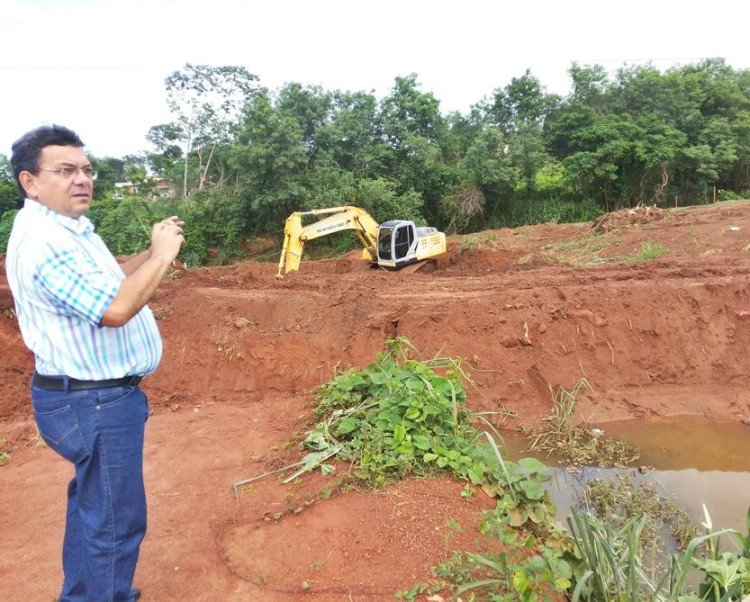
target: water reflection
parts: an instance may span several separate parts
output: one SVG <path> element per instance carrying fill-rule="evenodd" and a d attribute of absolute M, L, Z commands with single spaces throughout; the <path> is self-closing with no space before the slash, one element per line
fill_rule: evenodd
<path fill-rule="evenodd" d="M 672 470 L 687 469 L 750 472 L 750 426 L 738 422 L 718 421 L 692 416 L 662 417 L 607 423 L 598 426 L 604 431 L 605 435 L 626 441 L 640 448 L 641 452 L 640 464 L 652 466 L 661 470 Z"/>
<path fill-rule="evenodd" d="M 691 469 L 682 470 L 653 470 L 643 475 L 630 469 L 635 483 L 652 482 L 657 485 L 657 490 L 683 507 L 693 520 L 698 524 L 704 520 L 702 505 L 705 504 L 713 523 L 713 529 L 733 528 L 744 534 L 747 530 L 745 520 L 750 502 L 750 472 L 702 471 Z M 550 468 L 549 473 L 552 478 L 548 487 L 552 501 L 558 509 L 558 519 L 563 522 L 570 513 L 571 506 L 577 503 L 584 483 L 596 477 L 608 481 L 625 471 L 618 469 L 604 469 L 587 467 L 573 473 L 559 468 Z"/>
<path fill-rule="evenodd" d="M 706 504 L 715 530 L 722 528 L 733 528 L 746 534 L 746 519 L 750 498 L 750 426 L 740 423 L 710 420 L 702 417 L 679 416 L 675 417 L 659 417 L 591 425 L 604 430 L 604 435 L 625 441 L 639 448 L 642 454 L 637 463 L 650 469 L 642 475 L 638 470 L 605 469 L 585 467 L 573 473 L 561 468 L 555 468 L 556 460 L 539 456 L 550 466 L 551 483 L 549 487 L 552 500 L 558 508 L 558 519 L 563 521 L 578 500 L 583 483 L 594 478 L 609 480 L 624 472 L 633 473 L 635 482 L 651 481 L 657 484 L 664 496 L 672 499 L 686 510 L 696 523 L 704 521 L 702 505 Z M 528 441 L 518 434 L 503 434 L 510 458 L 516 460 L 524 455 L 535 455 L 525 451 Z"/>

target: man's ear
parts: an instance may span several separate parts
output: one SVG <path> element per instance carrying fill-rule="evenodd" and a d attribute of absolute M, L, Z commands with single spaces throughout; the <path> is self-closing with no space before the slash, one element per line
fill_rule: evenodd
<path fill-rule="evenodd" d="M 36 183 L 34 175 L 27 171 L 21 171 L 19 174 L 19 181 L 25 192 L 28 198 L 35 198 L 36 190 Z"/>

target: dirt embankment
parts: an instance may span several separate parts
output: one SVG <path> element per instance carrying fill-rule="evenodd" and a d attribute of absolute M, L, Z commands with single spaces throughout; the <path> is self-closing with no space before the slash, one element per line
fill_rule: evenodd
<path fill-rule="evenodd" d="M 425 274 L 390 273 L 368 267 L 353 254 L 341 260 L 303 262 L 300 270 L 277 283 L 274 264 L 247 263 L 221 268 L 190 270 L 166 280 L 152 303 L 165 339 L 165 356 L 159 371 L 145 383 L 153 407 L 146 452 L 152 523 L 137 576 L 147 598 L 157 600 L 293 600 L 303 592 L 315 600 L 375 599 L 430 575 L 426 567 L 447 553 L 446 517 L 461 517 L 467 544 L 475 536 L 468 525 L 485 501 L 463 502 L 457 485 L 438 480 L 311 504 L 329 484 L 318 476 L 295 488 L 266 479 L 244 493 L 238 504 L 230 493 L 232 481 L 278 467 L 280 448 L 310 420 L 310 389 L 330 379 L 337 370 L 369 364 L 387 337 L 405 336 L 428 358 L 439 352 L 460 359 L 477 387 L 468 389 L 470 408 L 502 411 L 506 426 L 534 424 L 551 411 L 550 385 L 571 388 L 584 377 L 594 391 L 578 405 L 579 416 L 595 422 L 652 415 L 695 414 L 737 421 L 750 420 L 750 370 L 750 202 L 660 212 L 620 212 L 595 225 L 545 225 L 480 233 L 451 240 L 435 271 Z M 0 530 L 0 589 L 19 601 L 53 596 L 59 580 L 58 553 L 63 514 L 64 465 L 34 444 L 27 390 L 32 361 L 18 333 L 6 280 L 0 273 L 0 435 L 13 450 L 10 464 L 0 468 Z M 276 513 L 290 516 L 277 523 Z"/>

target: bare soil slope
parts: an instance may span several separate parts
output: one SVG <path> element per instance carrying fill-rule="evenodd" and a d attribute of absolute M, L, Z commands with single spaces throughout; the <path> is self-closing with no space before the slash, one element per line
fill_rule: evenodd
<path fill-rule="evenodd" d="M 584 377 L 595 391 L 579 404 L 579 417 L 595 422 L 655 415 L 690 414 L 739 421 L 750 421 L 748 356 L 750 352 L 750 205 L 747 201 L 668 211 L 638 209 L 608 215 L 596 224 L 544 225 L 487 232 L 450 240 L 448 252 L 431 273 L 392 273 L 367 267 L 355 253 L 343 259 L 302 263 L 301 270 L 277 283 L 274 264 L 245 263 L 222 268 L 189 270 L 164 281 L 152 305 L 165 338 L 165 355 L 159 371 L 144 383 L 154 411 L 147 429 L 146 467 L 152 520 L 136 578 L 147 600 L 310 600 L 388 599 L 393 591 L 429 577 L 429 566 L 445 558 L 452 547 L 478 545 L 475 522 L 489 499 L 461 499 L 459 484 L 439 479 L 408 483 L 384 491 L 328 496 L 331 480 L 313 474 L 295 485 L 283 485 L 271 478 L 259 481 L 234 500 L 232 482 L 274 469 L 298 457 L 283 445 L 310 423 L 313 387 L 329 380 L 337 370 L 369 364 L 387 337 L 406 336 L 427 358 L 439 353 L 462 358 L 477 387 L 469 389 L 469 407 L 516 415 L 502 426 L 533 425 L 551 412 L 550 384 L 571 388 Z M 50 600 L 60 581 L 59 559 L 67 467 L 36 442 L 26 391 L 33 362 L 20 339 L 4 274 L 0 274 L 0 436 L 13 457 L 0 471 L 0 590 L 8 600 Z M 633 259 L 659 245 L 667 253 L 649 262 Z M 445 527 L 448 518 L 461 522 L 463 532 Z"/>

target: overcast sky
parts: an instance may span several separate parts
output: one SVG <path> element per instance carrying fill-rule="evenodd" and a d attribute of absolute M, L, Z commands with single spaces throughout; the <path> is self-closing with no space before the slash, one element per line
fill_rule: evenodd
<path fill-rule="evenodd" d="M 469 107 L 530 69 L 550 93 L 568 94 L 570 83 L 567 72 L 572 62 L 602 65 L 613 71 L 624 65 L 650 63 L 660 69 L 720 56 L 736 69 L 750 69 L 750 3 L 745 0 L 647 0 L 519 0 L 512 2 L 477 0 L 0 0 L 0 153 L 10 156 L 11 143 L 26 131 L 44 123 L 60 123 L 77 131 L 94 155 L 119 157 L 149 148 L 144 136 L 151 126 L 172 120 L 166 106 L 163 79 L 186 64 L 240 65 L 259 77 L 261 84 L 275 91 L 287 81 L 320 86 L 327 90 L 366 90 L 381 98 L 389 93 L 397 76 L 417 73 L 422 90 L 434 93 L 443 112 L 468 111 Z"/>

